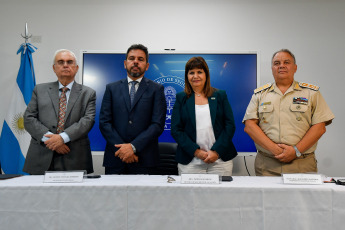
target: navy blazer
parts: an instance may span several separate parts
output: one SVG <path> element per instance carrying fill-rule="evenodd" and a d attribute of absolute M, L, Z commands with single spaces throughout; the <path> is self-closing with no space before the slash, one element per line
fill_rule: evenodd
<path fill-rule="evenodd" d="M 119 158 L 114 155 L 118 148 L 115 148 L 115 144 L 131 143 L 135 146 L 140 165 L 146 167 L 151 167 L 156 166 L 159 160 L 158 145 L 158 138 L 164 130 L 166 115 L 166 104 L 163 86 L 153 81 L 143 77 L 140 83 L 134 99 L 133 106 L 131 106 L 128 83 L 127 78 L 108 84 L 105 91 L 101 107 L 99 125 L 101 133 L 107 142 L 104 155 L 103 167 L 118 167 L 124 164 Z"/>
<path fill-rule="evenodd" d="M 184 92 L 181 92 L 176 95 L 176 101 L 173 109 L 171 127 L 171 134 L 178 144 L 176 155 L 177 162 L 185 165 L 191 162 L 194 157 L 194 153 L 199 147 L 196 141 L 196 130 L 195 107 L 195 97 L 193 93 L 189 99 Z M 235 131 L 235 127 L 233 113 L 225 91 L 221 90 L 216 90 L 211 97 L 208 98 L 209 105 L 212 124 L 216 141 L 210 150 L 216 151 L 221 159 L 224 161 L 228 161 L 237 156 L 237 152 L 233 144 L 232 139 Z"/>

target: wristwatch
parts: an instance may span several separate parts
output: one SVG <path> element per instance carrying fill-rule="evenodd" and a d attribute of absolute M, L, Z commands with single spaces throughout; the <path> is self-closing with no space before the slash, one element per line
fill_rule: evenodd
<path fill-rule="evenodd" d="M 294 150 L 295 148 L 296 156 L 299 157 L 302 155 L 300 151 L 298 150 L 296 146 L 293 146 Z"/>
<path fill-rule="evenodd" d="M 131 146 L 133 150 L 134 153 L 136 153 L 136 149 L 134 145 L 132 143 Z"/>

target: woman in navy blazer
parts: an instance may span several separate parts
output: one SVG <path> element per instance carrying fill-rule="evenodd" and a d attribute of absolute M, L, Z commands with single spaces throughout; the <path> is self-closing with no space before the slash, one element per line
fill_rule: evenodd
<path fill-rule="evenodd" d="M 213 88 L 210 84 L 210 77 L 208 65 L 202 57 L 193 57 L 186 63 L 185 74 L 185 91 L 177 94 L 172 114 L 171 133 L 178 145 L 176 155 L 176 159 L 178 163 L 179 174 L 184 173 L 214 173 L 223 176 L 232 175 L 232 159 L 238 154 L 232 142 L 232 138 L 235 131 L 235 125 L 232 110 L 225 91 Z"/>

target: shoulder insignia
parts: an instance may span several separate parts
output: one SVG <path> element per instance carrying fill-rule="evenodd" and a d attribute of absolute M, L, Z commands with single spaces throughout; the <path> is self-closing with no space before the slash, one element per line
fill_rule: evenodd
<path fill-rule="evenodd" d="M 319 86 L 317 86 L 307 83 L 300 82 L 299 85 L 299 86 L 303 88 L 307 88 L 311 89 L 315 91 L 318 91 L 319 90 Z"/>
<path fill-rule="evenodd" d="M 254 90 L 254 94 L 255 94 L 262 91 L 263 90 L 264 90 L 272 86 L 272 83 L 268 83 Z"/>

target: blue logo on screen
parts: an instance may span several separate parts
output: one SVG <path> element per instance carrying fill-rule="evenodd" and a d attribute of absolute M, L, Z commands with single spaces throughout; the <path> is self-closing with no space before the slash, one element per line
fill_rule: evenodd
<path fill-rule="evenodd" d="M 164 85 L 164 92 L 167 105 L 167 109 L 165 126 L 164 130 L 171 130 L 171 119 L 173 107 L 176 99 L 176 93 L 181 91 L 184 89 L 185 85 L 184 81 L 185 80 L 180 77 L 174 76 L 165 76 L 154 79 L 154 81 L 160 84 Z"/>

